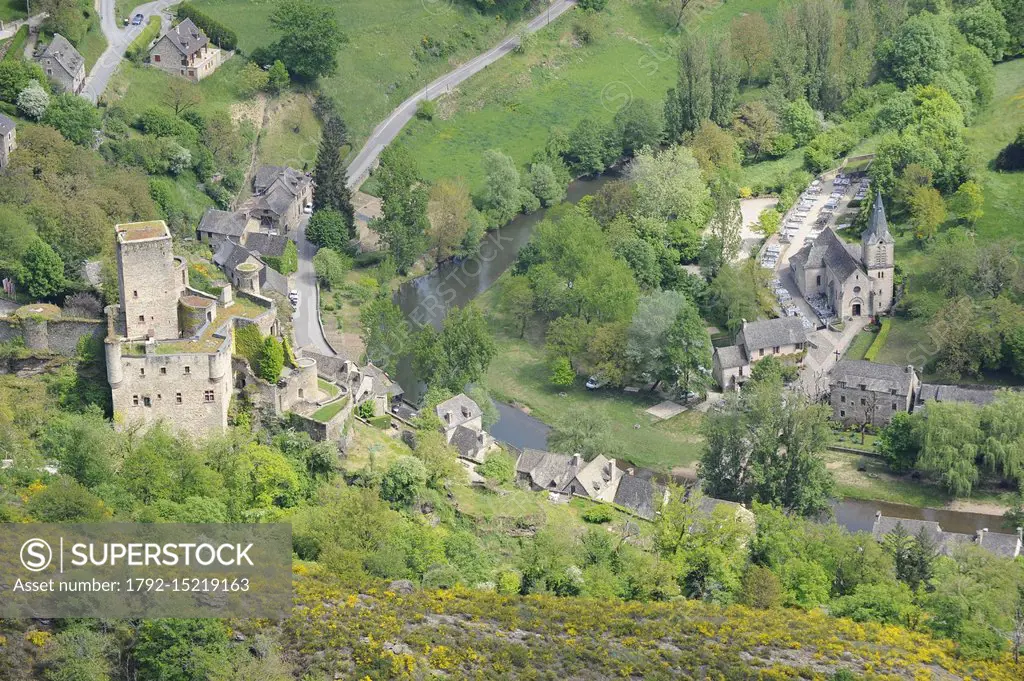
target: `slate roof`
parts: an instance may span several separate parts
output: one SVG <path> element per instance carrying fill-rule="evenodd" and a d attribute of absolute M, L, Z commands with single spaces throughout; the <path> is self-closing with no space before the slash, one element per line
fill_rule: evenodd
<path fill-rule="evenodd" d="M 454 447 L 462 458 L 473 458 L 473 457 L 480 445 L 478 432 L 464 426 L 458 426 L 453 434 L 449 444 Z"/>
<path fill-rule="evenodd" d="M 831 227 L 826 227 L 812 243 L 804 246 L 791 257 L 791 267 L 795 264 L 812 269 L 828 266 L 841 280 L 845 280 L 852 274 L 861 269 L 861 265 L 856 247 L 848 246 L 835 233 Z"/>
<path fill-rule="evenodd" d="M 257 169 L 253 182 L 253 189 L 256 194 L 261 194 L 267 191 L 278 181 L 295 196 L 302 186 L 312 180 L 302 172 L 287 166 L 264 165 Z"/>
<path fill-rule="evenodd" d="M 174 47 L 185 56 L 189 56 L 193 55 L 210 42 L 205 33 L 190 19 L 186 18 L 176 26 L 171 28 L 165 35 Z"/>
<path fill-rule="evenodd" d="M 881 541 L 888 535 L 894 532 L 898 526 L 902 526 L 908 535 L 917 536 L 923 529 L 926 534 L 931 536 L 936 543 L 941 543 L 943 532 L 938 522 L 921 520 L 890 517 L 876 513 L 876 518 L 872 527 L 872 535 L 876 540 Z"/>
<path fill-rule="evenodd" d="M 65 70 L 69 76 L 74 77 L 80 70 L 84 70 L 84 59 L 81 55 L 68 40 L 59 34 L 54 34 L 53 38 L 41 56 L 44 59 L 48 58 L 53 60 Z"/>
<path fill-rule="evenodd" d="M 629 509 L 641 517 L 650 520 L 654 518 L 656 505 L 656 498 L 661 496 L 664 488 L 647 479 L 640 478 L 634 475 L 626 474 L 621 477 L 614 498 L 614 503 Z"/>
<path fill-rule="evenodd" d="M 974 534 L 945 532 L 936 521 L 931 521 L 897 518 L 884 516 L 878 512 L 872 528 L 872 536 L 880 542 L 885 536 L 895 531 L 897 526 L 902 526 L 909 536 L 917 536 L 922 530 L 932 538 L 940 552 L 948 555 L 960 546 L 969 544 L 978 546 L 1000 557 L 1015 558 L 1022 554 L 1022 537 L 1020 529 L 1016 535 L 982 530 Z"/>
<path fill-rule="evenodd" d="M 277 271 L 269 266 L 265 266 L 261 271 L 260 275 L 261 281 L 261 288 L 265 290 L 272 290 L 286 297 L 289 289 L 287 277 Z"/>
<path fill-rule="evenodd" d="M 517 461 L 517 473 L 528 477 L 532 484 L 537 487 L 549 490 L 559 491 L 575 476 L 577 467 L 573 465 L 573 458 L 567 455 L 531 449 L 525 449 Z"/>
<path fill-rule="evenodd" d="M 0 136 L 6 135 L 6 134 L 15 129 L 16 125 L 15 121 L 0 113 Z"/>
<path fill-rule="evenodd" d="M 895 242 L 888 229 L 887 219 L 881 197 L 880 192 L 876 192 L 874 203 L 872 207 L 867 230 L 862 237 L 865 243 L 872 245 L 880 243 L 891 244 Z"/>
<path fill-rule="evenodd" d="M 220 267 L 230 272 L 234 270 L 238 265 L 246 261 L 251 255 L 245 248 L 226 239 L 219 247 L 213 257 L 214 263 Z"/>
<path fill-rule="evenodd" d="M 245 238 L 245 246 L 248 250 L 258 253 L 263 256 L 279 257 L 283 254 L 288 241 L 288 237 L 284 235 L 279 235 L 260 232 L 249 232 Z"/>
<path fill-rule="evenodd" d="M 613 484 L 622 474 L 616 469 L 615 461 L 602 455 L 599 455 L 578 469 L 573 477 L 581 484 L 589 496 L 596 496 L 606 489 L 609 484 Z M 573 479 L 569 477 L 566 484 Z"/>
<path fill-rule="evenodd" d="M 982 532 L 979 545 L 983 548 L 1001 557 L 1008 558 L 1015 558 L 1022 554 L 1022 538 L 1020 534 L 1008 534 L 992 532 Z"/>
<path fill-rule="evenodd" d="M 206 211 L 199 224 L 198 231 L 229 236 L 240 236 L 244 233 L 248 218 L 244 213 L 225 211 L 210 208 Z"/>
<path fill-rule="evenodd" d="M 369 362 L 362 370 L 364 374 L 371 377 L 373 381 L 375 394 L 392 396 L 404 394 L 404 390 L 398 383 L 393 380 L 381 369 Z"/>
<path fill-rule="evenodd" d="M 981 406 L 987 405 L 995 400 L 998 389 L 993 387 L 981 386 L 966 387 L 953 385 L 943 385 L 922 383 L 918 392 L 916 405 L 924 405 L 927 401 L 948 402 L 964 402 L 971 403 Z"/>
<path fill-rule="evenodd" d="M 867 390 L 875 392 L 883 392 L 889 394 L 895 389 L 897 395 L 905 396 L 910 394 L 912 383 L 915 375 L 912 368 L 876 363 L 860 360 L 842 360 L 835 365 L 830 373 L 833 384 L 845 382 L 847 387 L 854 387 L 865 384 Z"/>
<path fill-rule="evenodd" d="M 719 365 L 723 369 L 738 368 L 748 364 L 748 360 L 742 346 L 736 345 L 722 347 L 716 348 L 715 352 Z"/>
<path fill-rule="evenodd" d="M 436 413 L 446 430 L 455 427 L 462 425 L 471 420 L 482 415 L 482 410 L 474 401 L 464 394 L 460 394 L 438 404 L 435 409 Z M 446 421 L 445 415 L 451 411 L 450 420 Z"/>
<path fill-rule="evenodd" d="M 280 183 L 275 183 L 267 192 L 251 198 L 247 203 L 247 206 L 271 212 L 276 215 L 284 215 L 296 198 L 296 194 L 291 191 Z"/>
<path fill-rule="evenodd" d="M 801 317 L 783 317 L 775 319 L 745 323 L 742 332 L 742 342 L 748 355 L 758 349 L 804 343 L 808 340 Z"/>

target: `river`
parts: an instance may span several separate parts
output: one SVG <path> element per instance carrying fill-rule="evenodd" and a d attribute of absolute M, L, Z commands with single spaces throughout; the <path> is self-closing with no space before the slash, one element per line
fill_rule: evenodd
<path fill-rule="evenodd" d="M 417 326 L 428 324 L 438 328 L 451 307 L 462 307 L 492 286 L 515 261 L 519 250 L 529 241 L 535 227 L 546 216 L 546 209 L 526 215 L 520 215 L 503 227 L 488 233 L 477 255 L 460 262 L 447 262 L 428 274 L 403 284 L 396 293 L 395 300 L 407 318 Z M 833 504 L 835 521 L 850 531 L 870 531 L 877 510 L 888 516 L 937 521 L 945 531 L 970 533 L 987 528 L 994 532 L 1010 532 L 1001 526 L 1000 516 L 925 508 L 883 502 L 842 499 Z M 488 430 L 496 439 L 519 448 L 546 449 L 550 426 L 512 406 L 498 402 L 497 407 L 501 419 Z M 617 175 L 607 174 L 599 177 L 576 180 L 568 186 L 567 200 L 573 203 L 598 190 Z M 396 378 L 406 391 L 406 399 L 415 402 L 422 396 L 423 386 L 414 373 L 410 360 L 406 357 L 399 365 Z M 649 471 L 637 470 L 637 475 L 655 475 Z"/>

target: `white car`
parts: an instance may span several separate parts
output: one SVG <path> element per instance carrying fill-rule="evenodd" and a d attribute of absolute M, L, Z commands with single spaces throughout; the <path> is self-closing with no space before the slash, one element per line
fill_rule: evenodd
<path fill-rule="evenodd" d="M 589 377 L 585 385 L 588 390 L 594 390 L 598 389 L 602 387 L 606 384 L 606 380 L 598 376 L 594 375 Z"/>
<path fill-rule="evenodd" d="M 298 307 L 299 298 L 299 294 L 297 290 L 293 290 L 288 293 L 288 298 L 294 306 Z"/>
<path fill-rule="evenodd" d="M 305 204 L 303 211 L 306 214 L 310 214 L 312 213 L 313 205 L 311 202 Z"/>

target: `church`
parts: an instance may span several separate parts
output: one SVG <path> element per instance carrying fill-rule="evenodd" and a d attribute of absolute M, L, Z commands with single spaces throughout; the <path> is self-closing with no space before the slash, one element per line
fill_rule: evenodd
<path fill-rule="evenodd" d="M 811 243 L 806 245 L 790 258 L 790 269 L 797 286 L 805 298 L 823 296 L 840 319 L 880 315 L 889 312 L 893 302 L 894 284 L 894 240 L 888 229 L 887 221 L 880 194 L 876 194 L 867 229 L 862 234 L 860 246 L 845 243 L 829 226 Z"/>

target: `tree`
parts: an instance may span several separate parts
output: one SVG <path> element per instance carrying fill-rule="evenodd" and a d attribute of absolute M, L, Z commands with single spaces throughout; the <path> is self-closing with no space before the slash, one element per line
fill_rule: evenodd
<path fill-rule="evenodd" d="M 769 149 L 779 130 L 778 119 L 764 101 L 760 100 L 744 103 L 737 111 L 733 126 L 734 132 L 740 140 L 745 149 L 748 156 L 753 160 L 760 160 Z"/>
<path fill-rule="evenodd" d="M 37 5 L 33 6 L 33 12 L 44 12 L 48 14 L 43 26 L 47 34 L 59 34 L 65 37 L 74 45 L 79 45 L 84 38 L 89 27 L 87 19 L 80 4 L 74 0 L 43 0 Z"/>
<path fill-rule="evenodd" d="M 49 666 L 46 672 L 46 681 L 105 681 L 111 677 L 114 669 L 109 658 L 116 648 L 110 635 L 93 631 L 83 625 L 74 625 L 55 635 L 51 642 L 47 647 L 45 658 Z"/>
<path fill-rule="evenodd" d="M 534 295 L 528 277 L 521 275 L 514 275 L 504 280 L 499 288 L 497 304 L 499 309 L 513 320 L 518 327 L 520 339 L 524 336 L 527 325 L 534 315 Z"/>
<path fill-rule="evenodd" d="M 141 622 L 137 632 L 133 655 L 139 668 L 140 676 L 167 681 L 199 681 L 227 670 L 228 638 L 225 626 L 221 621 L 210 619 L 154 619 Z"/>
<path fill-rule="evenodd" d="M 31 80 L 20 93 L 17 98 L 17 106 L 19 111 L 27 117 L 37 121 L 41 119 L 45 114 L 50 102 L 50 95 L 37 81 Z"/>
<path fill-rule="evenodd" d="M 611 134 L 609 130 L 589 118 L 585 118 L 578 123 L 569 134 L 564 152 L 561 155 L 569 168 L 579 175 L 598 175 L 617 157 L 621 150 L 618 146 L 618 138 Z"/>
<path fill-rule="evenodd" d="M 351 260 L 343 255 L 329 248 L 320 248 L 313 259 L 314 270 L 320 282 L 328 288 L 336 288 L 344 283 L 346 273 L 351 267 Z"/>
<path fill-rule="evenodd" d="M 528 182 L 530 191 L 538 198 L 543 206 L 549 207 L 561 201 L 565 195 L 565 187 L 552 167 L 548 163 L 536 162 L 531 165 Z"/>
<path fill-rule="evenodd" d="M 257 93 L 267 88 L 270 79 L 268 72 L 263 70 L 260 66 L 250 61 L 245 64 L 238 76 L 238 94 L 244 98 L 250 97 Z"/>
<path fill-rule="evenodd" d="M 972 227 L 983 215 L 984 197 L 981 185 L 975 181 L 971 180 L 961 184 L 951 200 L 951 209 L 960 221 Z"/>
<path fill-rule="evenodd" d="M 671 147 L 659 153 L 649 149 L 640 150 L 629 166 L 627 172 L 634 185 L 635 201 L 634 210 L 637 215 L 662 219 L 666 221 L 678 220 L 702 226 L 709 217 L 710 193 L 701 175 L 699 167 L 691 152 L 686 147 Z"/>
<path fill-rule="evenodd" d="M 664 130 L 664 124 L 661 113 L 652 105 L 648 101 L 640 99 L 631 99 L 627 104 L 616 112 L 614 119 L 614 123 L 620 143 L 620 148 L 626 155 L 631 156 L 638 150 L 644 147 L 655 147 L 660 143 Z"/>
<path fill-rule="evenodd" d="M 306 228 L 306 236 L 309 241 L 320 248 L 327 248 L 341 254 L 347 249 L 350 236 L 350 228 L 345 222 L 344 216 L 336 210 L 329 208 L 325 208 L 316 211 L 311 216 Z"/>
<path fill-rule="evenodd" d="M 748 83 L 757 80 L 770 60 L 772 52 L 772 40 L 768 23 L 762 14 L 754 12 L 746 14 L 734 19 L 730 27 L 730 33 L 735 50 L 746 67 L 746 74 L 745 78 Z"/>
<path fill-rule="evenodd" d="M 930 402 L 927 406 L 928 418 L 921 421 L 920 452 L 917 465 L 921 470 L 935 473 L 950 492 L 957 496 L 968 496 L 980 477 L 976 463 L 983 435 L 980 422 L 980 412 L 974 405 L 965 403 Z"/>
<path fill-rule="evenodd" d="M 782 602 L 782 585 L 778 577 L 768 568 L 755 564 L 750 564 L 744 574 L 741 593 L 739 598 L 740 602 L 750 607 L 762 609 L 769 609 L 781 606 Z"/>
<path fill-rule="evenodd" d="M 112 481 L 115 469 L 117 439 L 113 437 L 109 424 L 97 409 L 81 414 L 66 414 L 48 421 L 42 442 L 44 449 L 59 462 L 61 473 L 70 476 L 87 488 L 93 488 L 101 484 Z"/>
<path fill-rule="evenodd" d="M 738 88 L 739 74 L 734 60 L 729 35 L 715 37 L 714 41 L 709 47 L 711 94 L 711 102 L 710 119 L 721 126 L 728 125 L 732 122 L 734 103 Z"/>
<path fill-rule="evenodd" d="M 660 291 L 640 299 L 629 328 L 627 345 L 624 353 L 640 378 L 654 383 L 654 390 L 663 381 L 675 381 L 678 376 L 675 361 L 670 344 L 673 339 L 671 335 L 676 321 L 684 307 L 692 304 L 683 293 L 676 291 Z"/>
<path fill-rule="evenodd" d="M 686 143 L 705 175 L 710 176 L 718 172 L 728 172 L 738 170 L 740 166 L 741 154 L 735 138 L 712 121 L 708 120 L 702 123 L 692 136 L 688 138 Z"/>
<path fill-rule="evenodd" d="M 337 211 L 342 217 L 350 239 L 358 237 L 354 222 L 354 209 L 351 202 L 351 193 L 348 187 L 347 173 L 343 161 L 342 148 L 349 143 L 347 127 L 342 119 L 336 114 L 331 112 L 324 126 L 318 148 L 313 173 L 313 199 L 314 209 L 318 211 L 326 209 Z"/>
<path fill-rule="evenodd" d="M 954 17 L 955 24 L 968 43 L 982 50 L 988 59 L 994 62 L 1000 62 L 1003 58 L 1005 49 L 1010 43 L 1010 35 L 1007 29 L 1007 22 L 1003 15 L 987 0 L 982 0 L 956 10 Z"/>
<path fill-rule="evenodd" d="M 667 137 L 672 142 L 681 142 L 686 134 L 695 130 L 706 120 L 711 117 L 713 96 L 712 87 L 712 71 L 707 40 L 703 36 L 693 35 L 687 39 L 680 51 L 679 58 L 679 74 L 676 88 L 669 90 L 666 96 L 664 117 Z"/>
<path fill-rule="evenodd" d="M 909 197 L 911 220 L 914 230 L 915 238 L 921 241 L 929 240 L 936 234 L 939 226 L 944 222 L 946 215 L 945 204 L 939 191 L 931 187 L 921 187 L 914 190 Z"/>
<path fill-rule="evenodd" d="M 22 258 L 21 267 L 18 273 L 19 283 L 24 291 L 31 297 L 38 300 L 48 298 L 57 294 L 63 290 L 65 285 L 64 272 L 64 265 L 60 258 L 48 244 L 40 239 L 36 239 L 29 245 Z"/>
<path fill-rule="evenodd" d="M 432 250 L 435 262 L 441 263 L 453 256 L 462 244 L 470 228 L 470 215 L 474 210 L 467 186 L 461 178 L 455 180 L 441 179 L 431 187 L 427 210 L 430 227 L 427 234 L 428 248 Z"/>
<path fill-rule="evenodd" d="M 802 98 L 793 102 L 788 103 L 782 108 L 781 119 L 783 130 L 793 136 L 796 146 L 803 146 L 809 142 L 821 131 L 821 125 L 816 114 L 809 104 L 806 99 Z"/>
<path fill-rule="evenodd" d="M 278 59 L 273 64 L 267 73 L 268 77 L 267 87 L 272 93 L 277 94 L 287 88 L 290 82 L 290 75 L 284 63 Z"/>
<path fill-rule="evenodd" d="M 512 158 L 503 152 L 491 149 L 485 152 L 482 160 L 486 181 L 481 197 L 481 206 L 491 226 L 502 226 L 523 210 L 526 190 L 521 185 L 520 174 Z"/>
<path fill-rule="evenodd" d="M 423 462 L 413 456 L 403 456 L 393 462 L 385 472 L 381 482 L 380 494 L 381 498 L 398 508 L 408 507 L 414 502 L 426 485 L 427 477 L 427 472 Z"/>
<path fill-rule="evenodd" d="M 414 160 L 405 147 L 393 144 L 385 148 L 380 157 L 380 162 L 374 176 L 377 181 L 382 203 L 383 218 L 374 221 L 371 226 L 380 236 L 382 241 L 387 247 L 399 272 L 406 272 L 423 250 L 429 222 L 427 215 L 428 191 L 420 179 Z"/>
<path fill-rule="evenodd" d="M 889 468 L 898 473 L 904 473 L 913 469 L 916 465 L 919 448 L 918 438 L 915 429 L 915 422 L 911 415 L 905 412 L 895 413 L 890 423 L 879 433 L 878 441 L 879 445 L 879 452 L 885 459 Z"/>
<path fill-rule="evenodd" d="M 698 468 L 706 492 L 711 496 L 747 502 L 771 503 L 805 516 L 814 516 L 828 510 L 834 483 L 821 455 L 830 441 L 829 410 L 825 405 L 811 404 L 803 397 L 790 393 L 784 396 L 781 381 L 774 380 L 750 385 L 740 397 L 729 400 L 722 411 L 707 414 L 703 428 L 706 444 Z"/>
<path fill-rule="evenodd" d="M 607 456 L 614 456 L 617 448 L 613 443 L 607 421 L 590 410 L 575 407 L 568 410 L 556 422 L 549 436 L 549 446 L 552 450 L 568 454 L 580 454 L 587 462 L 600 454 Z"/>
<path fill-rule="evenodd" d="M 565 357 L 575 370 L 586 348 L 589 335 L 589 330 L 587 322 L 581 318 L 569 315 L 565 315 L 553 320 L 549 325 L 545 337 L 545 348 L 549 355 L 555 357 Z"/>
<path fill-rule="evenodd" d="M 263 342 L 262 348 L 257 360 L 257 370 L 260 377 L 270 383 L 275 384 L 279 381 L 284 364 L 284 352 L 281 344 L 277 339 L 272 336 L 268 336 Z"/>
<path fill-rule="evenodd" d="M 407 352 L 409 343 L 409 332 L 408 325 L 400 309 L 388 296 L 382 294 L 360 308 L 360 323 L 367 360 L 389 372 L 395 372 L 399 358 Z"/>
<path fill-rule="evenodd" d="M 923 12 L 913 16 L 903 24 L 893 38 L 882 42 L 879 47 L 879 65 L 886 75 L 903 88 L 932 83 L 938 75 L 948 71 L 950 67 L 951 53 L 949 30 L 947 19 L 928 12 Z"/>
<path fill-rule="evenodd" d="M 94 131 L 100 127 L 101 121 L 97 110 L 89 101 L 74 94 L 64 93 L 52 99 L 41 122 L 56 128 L 68 140 L 82 146 L 89 146 L 94 140 Z"/>
<path fill-rule="evenodd" d="M 1018 129 L 1015 139 L 1000 151 L 995 160 L 994 165 L 997 170 L 1014 171 L 1024 169 L 1024 126 Z"/>
<path fill-rule="evenodd" d="M 680 308 L 674 321 L 667 334 L 669 349 L 668 354 L 676 384 L 684 396 L 684 400 L 688 400 L 691 393 L 703 393 L 711 382 L 712 350 L 711 339 L 694 303 L 688 298 Z"/>
<path fill-rule="evenodd" d="M 417 373 L 429 386 L 443 388 L 455 393 L 462 391 L 466 384 L 478 381 L 485 373 L 496 352 L 496 347 L 486 321 L 476 306 L 471 304 L 463 308 L 452 310 L 445 319 L 441 331 L 437 333 L 431 326 L 424 327 L 416 338 L 413 361 Z"/>
<path fill-rule="evenodd" d="M 716 274 L 709 287 L 709 306 L 711 314 L 734 334 L 741 328 L 743 320 L 757 319 L 762 314 L 771 309 L 772 301 L 767 292 L 768 277 L 765 270 L 752 261 L 736 264 L 727 263 Z"/>
<path fill-rule="evenodd" d="M 172 79 L 168 84 L 162 99 L 164 103 L 172 109 L 175 116 L 180 116 L 186 112 L 198 106 L 202 100 L 199 89 L 192 83 L 184 79 Z M 266 76 L 262 70 L 256 67 L 265 85 Z M 246 76 L 247 70 L 243 69 L 243 80 Z M 258 91 L 262 87 L 256 87 L 252 92 Z M 247 66 L 256 66 L 249 63 Z"/>
<path fill-rule="evenodd" d="M 30 497 L 26 506 L 29 515 L 37 521 L 47 523 L 98 522 L 110 516 L 102 501 L 83 486 L 71 479 L 60 478 L 34 494 Z"/>
<path fill-rule="evenodd" d="M 45 88 L 47 87 L 47 78 L 41 67 L 37 63 L 20 59 L 5 59 L 0 62 L 0 101 L 15 103 L 21 92 L 33 82 Z"/>
<path fill-rule="evenodd" d="M 345 39 L 337 22 L 333 10 L 310 0 L 299 0 L 295 2 L 282 2 L 270 17 L 270 24 L 283 35 L 271 49 L 272 54 L 283 63 L 289 73 L 299 80 L 312 81 L 322 76 L 332 75 L 337 69 L 336 56 Z"/>
<path fill-rule="evenodd" d="M 736 197 L 737 192 L 734 184 L 720 174 L 710 185 L 713 210 L 706 234 L 704 249 L 704 261 L 712 273 L 717 272 L 723 264 L 735 260 L 742 244 L 742 216 L 739 203 Z"/>

